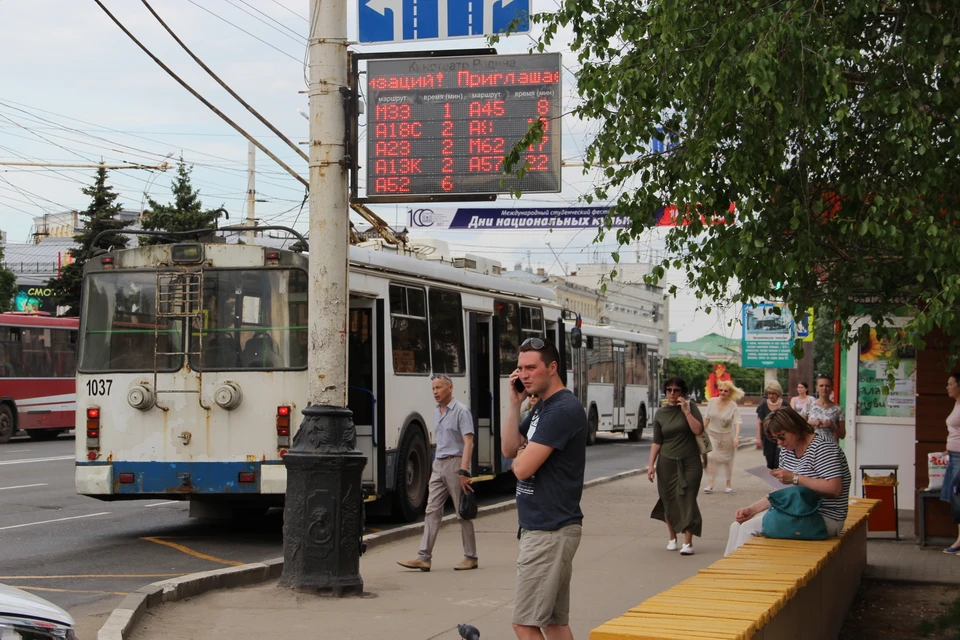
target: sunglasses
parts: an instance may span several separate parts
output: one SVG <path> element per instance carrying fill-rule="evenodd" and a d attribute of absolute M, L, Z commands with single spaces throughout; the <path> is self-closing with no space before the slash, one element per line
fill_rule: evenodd
<path fill-rule="evenodd" d="M 786 438 L 786 434 L 784 433 L 774 434 L 774 439 L 779 442 L 784 442 Z"/>
<path fill-rule="evenodd" d="M 436 374 L 431 376 L 431 381 L 438 380 L 442 380 L 447 382 L 452 383 L 451 379 L 448 375 L 444 374 Z"/>
<path fill-rule="evenodd" d="M 667 393 L 678 393 L 683 392 L 681 388 L 674 387 L 670 387 L 665 389 L 666 394 Z"/>
<path fill-rule="evenodd" d="M 525 340 L 520 346 L 524 348 L 528 347 L 536 350 L 540 350 L 545 347 L 545 343 L 541 338 L 532 337 Z"/>

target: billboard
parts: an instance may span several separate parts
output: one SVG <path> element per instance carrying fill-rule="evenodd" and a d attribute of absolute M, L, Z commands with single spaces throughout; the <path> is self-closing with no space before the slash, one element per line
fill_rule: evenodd
<path fill-rule="evenodd" d="M 742 367 L 747 368 L 794 368 L 795 361 L 791 351 L 795 334 L 795 328 L 793 318 L 786 306 L 778 303 L 763 302 L 756 305 L 744 305 L 742 317 L 743 334 L 742 339 Z"/>

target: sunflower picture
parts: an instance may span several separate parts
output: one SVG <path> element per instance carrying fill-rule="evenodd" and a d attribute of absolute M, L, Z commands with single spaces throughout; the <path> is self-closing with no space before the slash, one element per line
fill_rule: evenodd
<path fill-rule="evenodd" d="M 872 361 L 889 359 L 892 355 L 892 351 L 889 344 L 885 343 L 878 339 L 875 328 L 871 328 L 869 334 L 869 344 L 861 347 L 859 360 L 868 360 Z"/>

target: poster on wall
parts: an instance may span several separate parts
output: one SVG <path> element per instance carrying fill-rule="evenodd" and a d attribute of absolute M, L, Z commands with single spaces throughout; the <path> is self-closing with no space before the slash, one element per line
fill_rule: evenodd
<path fill-rule="evenodd" d="M 898 368 L 894 372 L 895 380 L 894 387 L 887 392 L 884 389 L 887 382 L 887 365 L 893 355 L 893 347 L 877 338 L 875 329 L 871 329 L 869 346 L 860 346 L 858 369 L 858 414 L 862 416 L 911 418 L 915 416 L 916 404 L 916 357 L 914 348 L 910 346 L 901 347 L 896 351 L 900 359 Z"/>
<path fill-rule="evenodd" d="M 793 319 L 788 308 L 780 304 L 765 302 L 755 305 L 744 305 L 743 309 L 742 364 L 743 368 L 792 368 L 796 365 L 791 351 L 795 335 Z"/>

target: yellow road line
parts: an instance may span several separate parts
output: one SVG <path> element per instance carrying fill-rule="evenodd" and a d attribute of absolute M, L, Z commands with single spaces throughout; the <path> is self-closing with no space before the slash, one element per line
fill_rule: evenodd
<path fill-rule="evenodd" d="M 31 586 L 17 585 L 10 585 L 23 590 L 32 591 L 55 592 L 86 593 L 109 594 L 123 596 L 129 595 L 128 592 L 94 590 L 69 589 L 55 588 L 47 588 Z"/>
<path fill-rule="evenodd" d="M 56 575 L 28 576 L 21 575 L 11 576 L 0 576 L 0 581 L 26 579 L 34 580 L 51 579 L 68 579 L 97 578 L 155 578 L 178 577 L 186 574 L 183 573 L 167 573 L 165 574 L 90 574 Z"/>
<path fill-rule="evenodd" d="M 226 565 L 235 566 L 246 564 L 242 562 L 226 560 L 195 551 L 185 546 L 162 539 L 158 537 L 144 537 L 143 540 L 170 547 L 189 555 L 202 559 Z"/>

